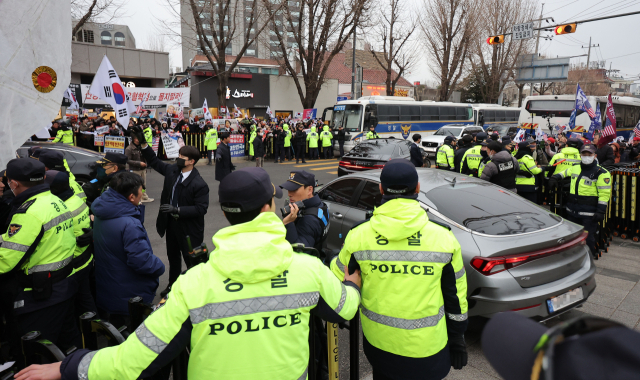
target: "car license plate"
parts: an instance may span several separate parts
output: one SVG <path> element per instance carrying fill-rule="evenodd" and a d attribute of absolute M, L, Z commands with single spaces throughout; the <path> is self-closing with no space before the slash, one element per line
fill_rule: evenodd
<path fill-rule="evenodd" d="M 372 164 L 371 162 L 363 161 L 356 161 L 356 165 L 359 166 L 363 166 L 368 167 L 372 166 Z"/>
<path fill-rule="evenodd" d="M 425 148 L 426 151 L 431 152 L 435 152 L 436 150 L 436 148 Z"/>
<path fill-rule="evenodd" d="M 584 299 L 583 291 L 581 287 L 574 289 L 569 291 L 556 297 L 547 300 L 547 304 L 549 313 L 553 313 Z"/>

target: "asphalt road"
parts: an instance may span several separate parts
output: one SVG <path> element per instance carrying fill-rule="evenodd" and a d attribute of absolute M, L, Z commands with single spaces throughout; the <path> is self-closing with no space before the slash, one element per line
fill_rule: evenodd
<path fill-rule="evenodd" d="M 635 330 L 640 331 L 640 249 L 640 244 L 616 238 L 611 243 L 609 250 L 600 260 L 596 261 L 597 271 L 596 277 L 597 287 L 594 293 L 582 307 L 570 311 L 546 323 L 547 327 L 586 313 L 612 319 L 620 322 Z M 467 379 L 479 380 L 500 378 L 483 356 L 480 343 L 481 331 L 487 320 L 480 318 L 471 318 L 469 328 L 465 336 L 468 345 L 469 363 L 463 370 L 456 371 L 452 370 L 446 379 L 450 380 Z M 157 200 L 146 204 L 145 224 L 155 254 L 162 259 L 167 267 L 167 271 L 161 278 L 158 292 L 166 287 L 168 278 L 168 264 L 164 239 L 160 238 L 155 228 L 163 179 L 157 172 L 150 171 L 147 177 L 147 189 L 149 196 Z M 296 165 L 295 161 L 278 164 L 268 161 L 263 165 L 276 185 L 286 181 L 291 171 L 302 169 L 314 173 L 319 183 L 323 184 L 337 177 L 338 160 L 323 160 L 319 161 L 309 161 L 305 164 Z M 210 205 L 205 220 L 205 242 L 210 249 L 214 249 L 211 238 L 217 231 L 229 225 L 223 215 L 218 202 L 218 182 L 214 180 L 215 166 L 205 166 L 205 160 L 197 164 L 198 170 L 210 187 Z M 340 347 L 339 351 L 340 379 L 349 379 L 349 346 L 348 331 L 340 330 L 339 335 Z M 361 379 L 372 380 L 371 367 L 362 352 L 362 335 L 360 341 L 359 369 Z M 256 165 L 254 163 L 243 160 L 234 163 L 239 168 Z M 282 205 L 283 199 L 275 203 L 279 209 Z"/>

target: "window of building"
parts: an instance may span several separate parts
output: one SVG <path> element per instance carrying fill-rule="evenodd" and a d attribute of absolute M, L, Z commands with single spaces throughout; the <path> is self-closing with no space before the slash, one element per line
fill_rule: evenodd
<path fill-rule="evenodd" d="M 94 32 L 90 30 L 81 30 L 77 32 L 77 41 L 82 42 L 90 43 L 94 43 Z"/>
<path fill-rule="evenodd" d="M 246 56 L 256 56 L 256 51 L 255 44 L 252 44 L 252 45 L 248 47 L 245 53 Z"/>
<path fill-rule="evenodd" d="M 208 30 L 210 29 L 210 24 L 206 23 L 203 23 L 202 26 L 203 29 Z"/>
<path fill-rule="evenodd" d="M 112 37 L 111 33 L 107 31 L 103 31 L 102 33 L 101 31 L 101 44 L 104 45 L 112 45 Z"/>
<path fill-rule="evenodd" d="M 272 50 L 270 54 L 272 58 L 282 58 L 283 56 L 282 52 L 277 50 Z"/>
<path fill-rule="evenodd" d="M 262 68 L 261 70 L 262 74 L 274 75 L 278 75 L 279 74 L 279 70 L 276 68 Z"/>
<path fill-rule="evenodd" d="M 293 7 L 298 7 L 300 6 L 300 2 L 298 1 L 288 1 L 288 6 Z"/>
<path fill-rule="evenodd" d="M 290 11 L 291 16 L 296 17 L 298 17 L 299 19 L 300 15 L 300 12 L 296 11 L 292 11 L 291 13 Z"/>
<path fill-rule="evenodd" d="M 298 27 L 299 23 L 300 22 L 294 21 L 290 23 L 292 24 L 291 25 L 294 27 Z"/>
<path fill-rule="evenodd" d="M 124 47 L 125 45 L 125 36 L 124 34 L 120 32 L 116 32 L 114 36 L 115 42 L 115 46 L 120 46 Z"/>
<path fill-rule="evenodd" d="M 232 55 L 232 48 L 231 43 L 230 45 L 226 47 L 225 52 L 226 55 Z"/>

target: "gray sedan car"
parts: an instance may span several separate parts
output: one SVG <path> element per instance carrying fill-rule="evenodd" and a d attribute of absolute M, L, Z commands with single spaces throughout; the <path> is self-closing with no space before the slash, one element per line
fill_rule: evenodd
<path fill-rule="evenodd" d="M 479 179 L 435 169 L 419 168 L 420 192 L 418 200 L 431 220 L 448 225 L 460 243 L 468 281 L 469 315 L 490 317 L 498 312 L 511 311 L 542 321 L 563 313 L 585 302 L 595 289 L 595 266 L 586 245 L 586 233 L 582 227 L 567 220 L 500 187 Z M 351 227 L 363 219 L 381 200 L 379 185 L 380 170 L 372 170 L 340 177 L 318 189 L 319 196 L 329 206 L 330 223 L 326 249 L 340 249 Z"/>

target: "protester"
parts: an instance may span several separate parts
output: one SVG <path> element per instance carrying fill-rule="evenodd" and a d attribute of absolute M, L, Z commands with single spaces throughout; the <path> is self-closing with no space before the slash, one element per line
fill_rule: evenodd
<path fill-rule="evenodd" d="M 215 180 L 221 181 L 236 168 L 233 164 L 232 165 L 229 145 L 230 139 L 230 135 L 226 132 L 220 134 L 221 142 L 217 149 L 216 156 L 216 163 Z M 251 149 L 253 152 L 253 145 L 251 145 Z"/>
<path fill-rule="evenodd" d="M 146 230 L 143 225 L 145 207 L 141 206 L 143 180 L 136 173 L 124 172 L 118 174 L 111 179 L 109 189 L 93 202 L 91 208 L 94 215 L 94 245 L 95 249 L 97 305 L 102 315 L 118 328 L 127 322 L 129 299 L 140 295 L 145 303 L 152 303 L 159 284 L 159 276 L 164 273 L 165 267 L 161 260 L 154 255 Z"/>
<path fill-rule="evenodd" d="M 132 142 L 125 150 L 125 155 L 127 156 L 128 160 L 129 167 L 133 173 L 138 174 L 142 178 L 143 182 L 143 191 L 142 202 L 151 202 L 155 200 L 153 198 L 149 198 L 146 192 L 146 174 L 147 164 L 145 160 L 142 156 L 140 145 L 140 141 L 136 137 L 132 137 Z"/>
<path fill-rule="evenodd" d="M 257 129 L 257 137 L 253 140 L 254 153 L 256 160 L 256 167 L 263 167 L 264 160 L 265 156 L 264 141 L 263 142 L 264 131 L 259 126 Z"/>

